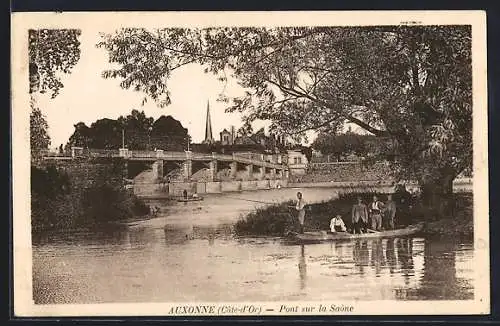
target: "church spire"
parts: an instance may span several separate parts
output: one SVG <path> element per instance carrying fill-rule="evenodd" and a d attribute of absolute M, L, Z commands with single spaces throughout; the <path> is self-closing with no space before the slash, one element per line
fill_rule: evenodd
<path fill-rule="evenodd" d="M 210 113 L 209 102 L 207 99 L 207 108 L 206 123 L 205 138 L 204 142 L 207 143 L 213 143 L 214 141 L 212 133 L 212 127 Z"/>

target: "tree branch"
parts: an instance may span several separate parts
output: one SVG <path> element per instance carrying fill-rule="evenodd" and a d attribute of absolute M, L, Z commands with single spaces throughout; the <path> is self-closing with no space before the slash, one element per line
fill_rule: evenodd
<path fill-rule="evenodd" d="M 381 130 L 373 127 L 361 120 L 343 112 L 337 112 L 340 116 L 336 118 L 342 117 L 350 122 L 355 124 L 359 126 L 369 132 L 377 136 L 386 136 L 390 134 L 385 130 Z M 324 107 L 337 110 L 329 104 L 314 97 L 308 94 L 302 93 L 294 89 L 292 89 L 277 83 L 271 80 L 267 79 L 266 81 L 276 86 L 285 92 L 298 97 L 304 97 L 314 102 L 319 104 Z"/>

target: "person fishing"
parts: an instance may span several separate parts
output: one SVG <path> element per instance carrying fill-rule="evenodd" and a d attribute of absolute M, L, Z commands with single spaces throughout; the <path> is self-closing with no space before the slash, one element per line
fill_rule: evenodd
<path fill-rule="evenodd" d="M 373 200 L 369 207 L 369 211 L 371 219 L 372 225 L 372 229 L 377 231 L 381 231 L 382 227 L 382 216 L 383 204 L 380 200 L 379 202 L 377 195 L 373 196 Z"/>
<path fill-rule="evenodd" d="M 394 200 L 393 201 L 392 196 L 390 193 L 387 197 L 388 199 L 386 205 L 385 203 L 384 220 L 384 226 L 382 226 L 386 229 L 394 229 L 395 224 L 394 223 L 395 216 L 396 214 L 396 204 Z"/>
<path fill-rule="evenodd" d="M 298 212 L 298 218 L 300 226 L 300 233 L 303 233 L 304 231 L 305 212 L 305 208 L 306 204 L 303 198 L 303 196 L 301 192 L 297 192 L 297 201 L 295 207 L 295 208 Z"/>
<path fill-rule="evenodd" d="M 341 215 L 337 214 L 334 218 L 331 219 L 330 224 L 330 229 L 332 233 L 341 232 L 346 232 L 347 230 L 347 229 Z"/>
<path fill-rule="evenodd" d="M 352 214 L 353 234 L 359 233 L 357 234 L 360 234 L 365 233 L 367 228 L 368 220 L 368 209 L 366 205 L 363 203 L 361 196 L 357 198 L 357 203 L 353 205 L 352 210 Z"/>

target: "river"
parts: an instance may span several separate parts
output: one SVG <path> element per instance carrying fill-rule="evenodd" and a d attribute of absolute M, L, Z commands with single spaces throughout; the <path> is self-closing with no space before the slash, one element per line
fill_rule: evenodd
<path fill-rule="evenodd" d="M 33 239 L 33 295 L 36 304 L 83 303 L 228 301 L 344 300 L 450 300 L 473 299 L 473 243 L 444 240 L 432 240 L 419 237 L 304 245 L 286 245 L 278 238 L 235 238 L 230 227 L 241 215 L 263 205 L 254 201 L 278 202 L 294 198 L 297 189 L 286 189 L 213 195 L 200 202 L 180 203 L 169 207 L 160 201 L 152 202 L 161 208 L 160 216 L 121 230 L 104 230 L 92 233 L 60 233 L 44 234 Z M 303 189 L 305 199 L 311 203 L 336 197 L 331 189 L 311 189 Z"/>

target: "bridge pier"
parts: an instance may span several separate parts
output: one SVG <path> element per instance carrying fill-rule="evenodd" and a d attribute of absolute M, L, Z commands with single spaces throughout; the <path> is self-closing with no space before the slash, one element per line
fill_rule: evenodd
<path fill-rule="evenodd" d="M 230 177 L 231 179 L 235 179 L 237 172 L 237 163 L 238 162 L 234 161 L 230 163 Z"/>
<path fill-rule="evenodd" d="M 123 168 L 122 173 L 124 178 L 128 179 L 129 175 L 128 168 L 128 162 L 127 160 L 123 160 L 123 166 L 122 164 Z"/>
<path fill-rule="evenodd" d="M 183 162 L 183 176 L 185 180 L 188 180 L 192 175 L 192 160 L 187 160 Z"/>
<path fill-rule="evenodd" d="M 209 162 L 210 179 L 211 181 L 215 181 L 216 179 L 218 167 L 217 160 L 213 160 Z"/>
<path fill-rule="evenodd" d="M 276 177 L 276 168 L 271 168 L 270 171 L 271 178 L 270 179 L 274 180 Z"/>
<path fill-rule="evenodd" d="M 265 176 L 265 170 L 266 170 L 264 166 L 260 166 L 259 169 L 258 181 L 259 180 L 263 180 Z"/>
<path fill-rule="evenodd" d="M 158 179 L 163 178 L 164 173 L 163 165 L 164 164 L 163 160 L 158 160 L 153 163 L 152 167 L 154 175 L 155 178 Z"/>
<path fill-rule="evenodd" d="M 192 152 L 190 151 L 185 151 L 186 157 L 185 161 L 183 163 L 183 176 L 185 180 L 189 180 L 191 178 L 192 174 Z"/>
<path fill-rule="evenodd" d="M 247 166 L 246 164 L 246 174 L 249 180 L 251 180 L 253 177 L 253 166 L 252 164 L 248 164 Z"/>

